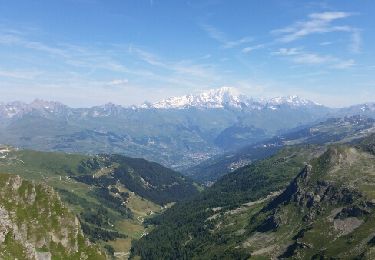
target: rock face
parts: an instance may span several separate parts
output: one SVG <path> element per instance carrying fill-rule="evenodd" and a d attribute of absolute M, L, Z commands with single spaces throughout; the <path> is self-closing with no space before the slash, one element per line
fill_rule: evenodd
<path fill-rule="evenodd" d="M 36 184 L 22 180 L 19 176 L 0 174 L 0 186 L 2 187 L 0 191 L 0 259 L 56 259 L 105 259 L 105 255 L 100 252 L 99 249 L 89 243 L 83 236 L 78 219 L 64 206 L 56 192 L 51 188 L 42 184 Z"/>
<path fill-rule="evenodd" d="M 250 219 L 250 235 L 259 232 L 268 234 L 272 232 L 274 251 L 267 256 L 272 258 L 313 259 L 330 259 L 330 257 L 337 257 L 344 259 L 353 259 L 357 257 L 364 259 L 375 251 L 373 246 L 368 246 L 374 233 L 375 207 L 372 188 L 375 183 L 374 174 L 375 159 L 373 155 L 356 150 L 352 147 L 338 146 L 332 146 L 325 153 L 304 167 L 302 171 L 292 180 L 287 188 L 280 195 L 269 202 L 256 214 Z M 250 240 L 256 235 L 251 235 Z"/>

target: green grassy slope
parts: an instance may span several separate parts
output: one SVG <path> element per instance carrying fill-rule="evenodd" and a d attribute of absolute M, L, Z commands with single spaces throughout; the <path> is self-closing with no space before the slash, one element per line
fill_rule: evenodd
<path fill-rule="evenodd" d="M 64 206 L 56 192 L 51 188 L 43 184 L 35 184 L 31 182 L 22 180 L 19 176 L 14 175 L 0 174 L 0 185 L 2 188 L 0 192 L 0 228 L 1 232 L 0 237 L 0 259 L 38 259 L 49 256 L 53 259 L 106 259 L 105 254 L 100 251 L 98 247 L 92 245 L 84 238 L 77 218 Z"/>
<path fill-rule="evenodd" d="M 79 218 L 84 232 L 89 237 L 91 241 L 100 243 L 111 251 L 110 245 L 118 252 L 125 254 L 129 251 L 132 240 L 139 238 L 148 232 L 143 223 L 144 219 L 163 210 L 163 206 L 189 197 L 198 192 L 196 185 L 179 174 L 160 165 L 142 160 L 113 155 L 87 156 L 72 154 L 40 152 L 28 150 L 20 150 L 5 146 L 0 148 L 0 171 L 19 175 L 26 179 L 48 184 L 56 189 L 64 201 Z"/>
<path fill-rule="evenodd" d="M 284 149 L 274 156 L 267 159 L 242 168 L 225 176 L 208 189 L 190 201 L 177 204 L 163 214 L 151 219 L 146 223 L 157 226 L 149 235 L 134 243 L 133 248 L 133 254 L 142 256 L 143 259 L 173 259 L 190 258 L 199 257 L 202 253 L 201 249 L 210 251 L 210 257 L 224 257 L 226 253 L 219 251 L 217 244 L 226 244 L 223 239 L 226 241 L 230 237 L 220 233 L 214 234 L 211 230 L 215 228 L 215 223 L 216 215 L 235 209 L 243 204 L 260 199 L 272 192 L 276 192 L 286 187 L 291 179 L 303 166 L 304 162 L 322 153 L 324 148 L 317 146 L 308 146 L 289 147 Z M 236 246 L 235 242 L 232 246 Z"/>
<path fill-rule="evenodd" d="M 294 259 L 372 259 L 375 254 L 375 156 L 372 148 L 375 146 L 374 135 L 366 139 L 360 144 L 353 146 L 337 145 L 331 146 L 324 152 L 316 147 L 302 150 L 290 147 L 270 158 L 241 169 L 221 179 L 193 202 L 177 205 L 164 213 L 162 217 L 157 217 L 149 222 L 158 225 L 148 236 L 133 244 L 133 256 L 139 256 L 143 259 L 271 259 L 279 258 Z M 302 157 L 302 151 L 310 155 Z"/>

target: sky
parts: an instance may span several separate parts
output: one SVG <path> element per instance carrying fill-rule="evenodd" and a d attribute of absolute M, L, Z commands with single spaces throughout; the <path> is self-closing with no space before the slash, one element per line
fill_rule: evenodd
<path fill-rule="evenodd" d="M 237 88 L 242 93 L 255 98 L 291 95 L 297 95 L 333 107 L 338 107 L 367 102 L 375 102 L 375 2 L 371 0 L 335 0 L 329 1 L 269 0 L 96 0 L 0 0 L 0 103 L 17 100 L 29 102 L 37 98 L 59 101 L 74 107 L 83 107 L 103 104 L 109 102 L 124 105 L 140 104 L 146 101 L 153 102 L 167 97 L 199 92 L 225 86 Z"/>

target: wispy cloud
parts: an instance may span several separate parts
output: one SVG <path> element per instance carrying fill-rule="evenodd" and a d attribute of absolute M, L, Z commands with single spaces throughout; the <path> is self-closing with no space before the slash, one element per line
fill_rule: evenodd
<path fill-rule="evenodd" d="M 302 21 L 298 21 L 284 28 L 277 29 L 270 32 L 277 37 L 277 41 L 281 42 L 286 43 L 292 42 L 314 34 L 322 34 L 336 32 L 343 32 L 351 34 L 349 47 L 351 51 L 356 53 L 360 52 L 361 42 L 361 31 L 357 28 L 347 25 L 337 25 L 333 23 L 338 20 L 342 20 L 350 17 L 354 15 L 353 13 L 345 12 L 322 12 L 320 13 L 313 13 L 309 15 L 306 20 Z"/>
<path fill-rule="evenodd" d="M 9 31 L 0 33 L 0 44 L 9 45 L 14 45 L 21 46 L 25 48 L 34 50 L 48 53 L 52 55 L 66 56 L 66 52 L 61 48 L 56 47 L 52 47 L 41 42 L 29 40 L 26 39 L 22 36 L 16 31 Z"/>
<path fill-rule="evenodd" d="M 271 53 L 273 55 L 286 57 L 293 62 L 298 64 L 315 65 L 325 65 L 331 68 L 340 69 L 344 69 L 349 68 L 355 65 L 355 61 L 352 59 L 342 59 L 329 55 L 323 55 L 315 53 L 305 51 L 301 48 L 280 48 L 279 50 Z"/>
<path fill-rule="evenodd" d="M 342 69 L 344 69 L 352 67 L 356 65 L 356 63 L 353 59 L 343 60 L 337 60 L 336 58 L 335 62 L 336 62 L 333 66 L 333 68 Z"/>
<path fill-rule="evenodd" d="M 129 49 L 130 52 L 134 54 L 140 59 L 150 65 L 156 67 L 184 76 L 191 77 L 198 79 L 203 79 L 207 80 L 209 79 L 214 80 L 220 78 L 219 73 L 216 73 L 213 65 L 206 63 L 200 63 L 202 62 L 197 63 L 192 60 L 177 60 L 179 61 L 168 60 L 150 52 L 134 46 L 131 46 Z"/>
<path fill-rule="evenodd" d="M 132 53 L 136 54 L 139 58 L 149 64 L 154 66 L 167 67 L 167 65 L 160 61 L 159 57 L 155 55 L 140 48 L 130 45 L 129 48 L 129 52 Z"/>
<path fill-rule="evenodd" d="M 114 79 L 108 82 L 107 83 L 108 86 L 123 86 L 129 83 L 129 80 L 127 79 Z"/>
<path fill-rule="evenodd" d="M 322 42 L 318 45 L 322 46 L 326 46 L 334 44 L 333 43 L 329 41 L 325 41 L 323 42 Z"/>
<path fill-rule="evenodd" d="M 352 31 L 351 38 L 350 50 L 355 53 L 359 53 L 361 50 L 362 39 L 361 32 L 359 29 L 354 29 L 353 27 Z"/>
<path fill-rule="evenodd" d="M 321 55 L 314 53 L 300 53 L 294 56 L 293 56 L 292 60 L 296 63 L 303 64 L 325 64 L 331 61 L 332 61 L 332 57 L 327 55 Z"/>
<path fill-rule="evenodd" d="M 228 49 L 240 46 L 242 45 L 253 41 L 253 38 L 251 37 L 246 36 L 236 40 L 229 40 L 226 34 L 222 31 L 211 25 L 206 24 L 201 27 L 206 31 L 210 38 L 214 39 L 220 43 L 222 48 Z"/>
<path fill-rule="evenodd" d="M 271 53 L 271 54 L 275 55 L 286 56 L 290 56 L 300 54 L 301 50 L 301 48 L 280 48 L 279 50 Z"/>
<path fill-rule="evenodd" d="M 16 47 L 26 50 L 37 51 L 38 59 L 44 59 L 52 56 L 54 60 L 54 64 L 65 65 L 69 71 L 69 67 L 78 68 L 86 70 L 88 71 L 82 75 L 89 76 L 99 71 L 106 71 L 114 73 L 124 73 L 137 76 L 148 77 L 154 75 L 154 73 L 141 68 L 130 68 L 118 60 L 119 53 L 123 53 L 123 50 L 116 50 L 116 48 L 110 48 L 104 50 L 93 45 L 91 46 L 84 46 L 67 43 L 59 43 L 55 45 L 40 41 L 36 41 L 29 38 L 33 36 L 23 34 L 16 30 L 0 31 L 0 45 Z M 21 72 L 13 75 L 19 75 L 19 78 L 28 76 L 31 73 L 25 73 L 23 77 Z M 145 59 L 152 63 L 152 56 L 146 57 L 146 54 L 143 54 Z M 45 69 L 51 74 L 50 68 Z M 64 71 L 58 72 L 63 75 Z M 8 77 L 12 74 L 7 73 Z M 5 72 L 1 75 L 5 76 Z"/>
<path fill-rule="evenodd" d="M 255 50 L 261 49 L 265 47 L 267 45 L 265 44 L 256 44 L 258 45 L 249 46 L 242 49 L 242 52 L 247 54 L 254 51 Z"/>
<path fill-rule="evenodd" d="M 321 13 L 313 13 L 309 15 L 307 20 L 303 21 L 299 21 L 293 24 L 283 28 L 274 30 L 273 29 L 272 34 L 279 36 L 278 40 L 282 42 L 291 42 L 307 36 L 313 34 L 319 34 L 337 31 L 343 31 L 347 32 L 352 30 L 352 28 L 348 26 L 338 26 L 332 25 L 332 22 L 336 20 L 346 18 L 352 15 L 351 13 L 343 12 L 325 12 Z"/>
<path fill-rule="evenodd" d="M 214 65 L 209 63 L 209 56 L 201 57 L 194 59 L 173 60 L 161 55 L 157 55 L 136 46 L 127 44 L 105 46 L 101 44 L 80 45 L 61 42 L 54 44 L 49 41 L 40 40 L 37 34 L 24 34 L 9 30 L 5 31 L 0 29 L 0 46 L 7 48 L 16 48 L 28 55 L 36 58 L 33 64 L 35 71 L 18 70 L 4 69 L 0 69 L 0 77 L 7 86 L 19 86 L 26 83 L 39 89 L 45 86 L 68 89 L 87 88 L 98 88 L 102 87 L 114 91 L 123 91 L 124 87 L 128 88 L 136 86 L 147 89 L 158 87 L 176 89 L 193 89 L 198 86 L 202 88 L 215 86 L 222 77 L 222 73 L 218 73 Z M 44 77 L 37 77 L 42 73 Z M 28 80 L 33 82 L 25 82 Z"/>
<path fill-rule="evenodd" d="M 35 77 L 39 76 L 44 73 L 43 72 L 39 70 L 12 70 L 4 69 L 0 68 L 0 77 L 3 77 L 17 79 L 31 80 L 37 78 Z"/>

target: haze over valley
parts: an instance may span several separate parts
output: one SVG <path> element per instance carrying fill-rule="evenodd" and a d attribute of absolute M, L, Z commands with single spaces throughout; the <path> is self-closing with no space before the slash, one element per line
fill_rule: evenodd
<path fill-rule="evenodd" d="M 375 4 L 368 0 L 359 2 L 314 0 L 258 1 L 191 0 L 187 1 L 157 0 L 122 1 L 72 0 L 0 1 L 0 259 L 37 260 L 68 259 L 156 259 L 375 259 L 375 147 L 374 18 Z"/>

